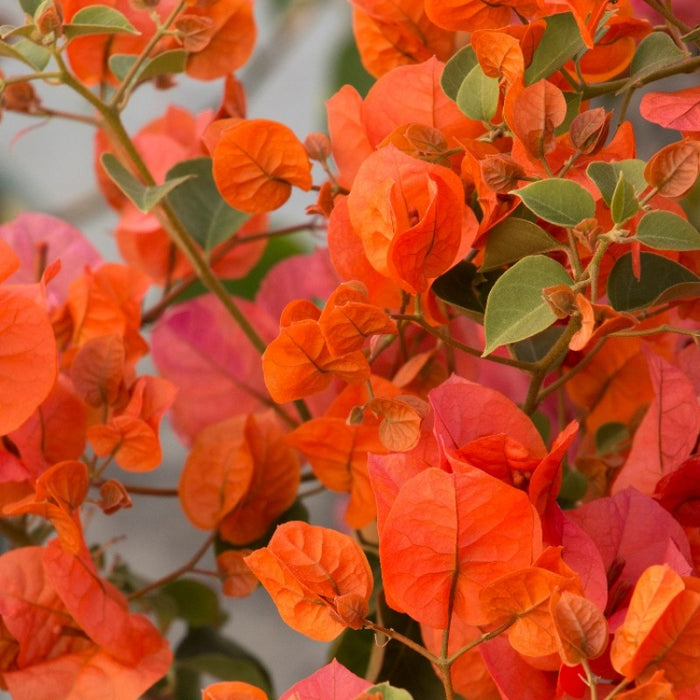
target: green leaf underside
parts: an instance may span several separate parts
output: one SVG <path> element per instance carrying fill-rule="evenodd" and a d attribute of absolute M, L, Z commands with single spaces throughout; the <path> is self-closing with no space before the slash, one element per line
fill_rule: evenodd
<path fill-rule="evenodd" d="M 480 65 L 476 64 L 464 79 L 457 93 L 456 102 L 460 110 L 468 117 L 478 121 L 489 122 L 495 114 L 497 109 L 499 96 L 499 80 L 485 75 Z"/>
<path fill-rule="evenodd" d="M 166 182 L 183 178 L 187 180 L 168 196 L 168 200 L 191 237 L 207 252 L 228 239 L 249 219 L 249 215 L 230 207 L 221 196 L 216 186 L 212 173 L 212 162 L 210 158 L 204 157 L 181 162 L 174 167 L 166 174 Z"/>
<path fill-rule="evenodd" d="M 586 170 L 587 175 L 599 190 L 606 204 L 610 207 L 612 199 L 620 174 L 624 174 L 625 179 L 632 185 L 636 194 L 640 196 L 647 186 L 644 175 L 645 162 L 636 158 L 617 162 L 609 162 L 598 161 L 591 163 Z"/>
<path fill-rule="evenodd" d="M 618 179 L 611 201 L 610 207 L 612 219 L 616 224 L 620 225 L 636 214 L 640 210 L 640 205 L 635 193 L 634 186 L 625 178 L 624 173 L 620 173 Z"/>
<path fill-rule="evenodd" d="M 550 251 L 561 247 L 560 243 L 537 224 L 521 218 L 510 216 L 489 231 L 486 244 L 483 263 L 480 270 L 484 271 L 497 268 L 507 264 L 515 262 L 527 256 Z"/>
<path fill-rule="evenodd" d="M 650 252 L 641 252 L 640 257 L 640 268 L 641 272 L 639 280 L 634 275 L 631 253 L 627 253 L 617 260 L 610 272 L 607 285 L 607 294 L 613 308 L 619 311 L 632 311 L 647 308 L 658 304 L 681 299 L 688 299 L 700 294 L 700 277 L 681 265 L 665 257 Z"/>
<path fill-rule="evenodd" d="M 685 60 L 685 54 L 668 34 L 656 31 L 644 37 L 637 47 L 630 66 L 630 79 L 619 92 L 629 89 L 632 85 L 657 71 L 668 67 Z"/>
<path fill-rule="evenodd" d="M 540 255 L 534 255 L 522 259 L 500 277 L 492 289 L 487 302 L 484 320 L 484 327 L 486 342 L 482 356 L 486 356 L 499 346 L 512 343 L 526 339 L 546 329 L 558 319 L 543 297 L 542 290 L 548 287 L 561 284 L 572 285 L 572 280 L 562 265 L 548 257 Z"/>
<path fill-rule="evenodd" d="M 70 24 L 64 25 L 64 33 L 70 39 L 80 36 L 106 34 L 136 34 L 140 33 L 121 12 L 113 8 L 102 5 L 93 5 L 82 9 L 75 13 Z"/>
<path fill-rule="evenodd" d="M 575 182 L 560 178 L 553 178 L 535 182 L 511 192 L 521 198 L 526 207 L 543 220 L 563 227 L 574 227 L 582 221 L 595 216 L 595 203 L 593 198 L 587 190 Z"/>
<path fill-rule="evenodd" d="M 166 182 L 162 185 L 152 186 L 145 186 L 130 172 L 125 168 L 112 153 L 104 153 L 101 158 L 102 164 L 109 176 L 119 188 L 140 211 L 147 213 L 163 199 L 166 195 L 191 177 L 190 175 Z"/>
<path fill-rule="evenodd" d="M 646 213 L 641 219 L 637 227 L 636 238 L 645 245 L 651 248 L 662 250 L 700 250 L 700 233 L 692 224 L 673 212 L 657 210 Z"/>

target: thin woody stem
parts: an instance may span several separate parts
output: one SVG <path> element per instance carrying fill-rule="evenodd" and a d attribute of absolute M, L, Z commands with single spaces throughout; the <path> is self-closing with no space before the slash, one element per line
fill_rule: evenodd
<path fill-rule="evenodd" d="M 128 595 L 128 600 L 134 600 L 168 583 L 193 570 L 201 559 L 207 552 L 215 540 L 217 532 L 213 531 L 199 548 L 185 564 L 163 577 L 135 591 Z"/>

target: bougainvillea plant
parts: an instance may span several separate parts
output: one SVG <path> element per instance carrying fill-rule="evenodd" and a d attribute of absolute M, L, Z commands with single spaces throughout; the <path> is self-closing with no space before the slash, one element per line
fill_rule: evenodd
<path fill-rule="evenodd" d="M 117 212 L 120 261 L 104 261 L 79 230 L 39 212 L 25 212 L 0 229 L 0 685 L 18 700 L 140 697 L 263 700 L 274 696 L 262 659 L 243 658 L 203 609 L 223 596 L 245 597 L 261 582 L 287 625 L 317 641 L 334 641 L 328 665 L 281 694 L 281 698 L 508 700 L 700 698 L 700 241 L 697 185 L 700 160 L 700 85 L 666 89 L 664 77 L 699 74 L 700 14 L 695 0 L 352 0 L 353 30 L 361 61 L 375 80 L 365 96 L 346 84 L 327 101 L 327 133 L 295 134 L 286 124 L 246 114 L 244 86 L 234 74 L 250 57 L 257 37 L 251 0 L 19 0 L 25 22 L 0 28 L 2 108 L 32 118 L 79 119 L 94 142 L 96 180 L 107 204 Z M 92 541 L 88 521 L 128 508 L 147 508 L 148 489 L 129 485 L 129 473 L 155 470 L 161 464 L 160 423 L 165 415 L 188 450 L 178 483 L 158 493 L 171 497 L 173 512 L 207 534 L 202 547 L 178 569 L 146 582 L 111 560 L 109 543 Z M 219 110 L 194 115 L 175 104 L 133 134 L 123 123 L 135 92 L 168 87 L 179 79 L 209 81 L 220 98 Z M 641 90 L 640 120 L 658 125 L 665 139 L 647 160 L 638 158 L 636 129 L 627 118 L 632 98 Z M 309 523 L 302 500 L 317 488 L 336 493 L 343 510 L 336 523 Z M 285 203 L 294 189 L 308 194 L 302 225 L 271 229 L 267 215 Z M 317 247 L 270 264 L 286 232 L 313 229 Z M 90 116 L 59 113 L 50 106 L 54 84 L 69 88 L 90 107 Z M 151 354 L 158 376 L 142 373 L 140 360 Z M 198 562 L 213 552 L 217 571 L 202 571 Z M 173 639 L 175 618 L 185 621 L 184 638 Z M 210 662 L 190 663 L 200 649 Z"/>

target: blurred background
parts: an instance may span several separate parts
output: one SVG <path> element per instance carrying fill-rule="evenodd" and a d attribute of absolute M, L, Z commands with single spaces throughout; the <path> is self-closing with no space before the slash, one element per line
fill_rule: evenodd
<path fill-rule="evenodd" d="M 365 92 L 370 80 L 361 68 L 352 41 L 350 4 L 343 0 L 254 0 L 258 39 L 253 56 L 237 76 L 246 86 L 249 117 L 274 119 L 288 125 L 302 141 L 309 132 L 325 130 L 324 102 L 341 84 L 352 81 Z M 107 261 L 119 260 L 112 232 L 117 219 L 96 188 L 93 167 L 93 135 L 90 127 L 72 122 L 43 120 L 5 112 L 0 123 L 0 224 L 22 211 L 36 211 L 62 218 L 85 232 Z M 155 580 L 180 566 L 196 551 L 208 534 L 192 529 L 173 498 L 134 497 L 134 507 L 107 518 L 98 512 L 86 525 L 87 541 L 104 543 L 110 557 L 126 561 L 134 573 Z M 276 697 L 300 679 L 312 673 L 326 662 L 328 647 L 300 635 L 282 623 L 264 589 L 243 600 L 219 598 L 228 618 L 220 632 L 263 661 L 272 676 Z M 223 81 L 197 82 L 178 76 L 174 88 L 160 92 L 147 85 L 137 90 L 124 118 L 131 132 L 163 114 L 169 104 L 181 105 L 193 113 L 219 107 Z M 127 475 L 130 483 L 168 488 L 176 488 L 185 452 L 163 421 L 164 465 L 147 475 Z M 66 89 L 41 87 L 40 94 L 45 105 L 54 109 L 90 114 L 88 106 Z M 313 202 L 314 193 L 301 193 L 272 215 L 271 227 L 302 221 L 305 206 Z M 313 522 L 323 523 L 334 517 L 332 501 L 316 496 L 306 500 Z M 22 23 L 22 14 L 17 0 L 1 0 L 0 25 Z M 21 70 L 17 64 L 0 58 L 0 69 L 9 75 Z M 176 624 L 170 636 L 175 643 L 185 630 Z M 200 563 L 203 569 L 215 569 L 212 556 Z M 217 581 L 201 579 L 217 589 Z M 142 367 L 141 373 L 153 372 L 152 368 Z M 195 700 L 201 697 L 198 690 L 191 696 Z"/>

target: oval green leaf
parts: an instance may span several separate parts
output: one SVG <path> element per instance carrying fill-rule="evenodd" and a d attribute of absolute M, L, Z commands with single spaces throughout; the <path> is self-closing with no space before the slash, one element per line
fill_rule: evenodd
<path fill-rule="evenodd" d="M 614 223 L 620 225 L 632 217 L 639 211 L 640 205 L 633 187 L 621 171 L 618 177 L 618 180 L 612 197 L 610 206 L 611 214 Z"/>
<path fill-rule="evenodd" d="M 249 215 L 232 208 L 222 198 L 213 179 L 211 158 L 203 157 L 177 163 L 166 175 L 166 182 L 189 176 L 189 179 L 168 195 L 168 200 L 191 237 L 206 251 L 227 240 L 249 219 Z"/>
<path fill-rule="evenodd" d="M 488 232 L 483 263 L 480 270 L 484 271 L 494 269 L 519 260 L 527 256 L 550 251 L 561 247 L 560 243 L 537 224 L 521 218 L 511 216 L 498 224 Z"/>
<path fill-rule="evenodd" d="M 644 175 L 645 162 L 638 159 L 629 159 L 622 161 L 610 163 L 601 161 L 590 163 L 586 171 L 588 177 L 598 188 L 606 204 L 610 207 L 612 199 L 620 174 L 624 174 L 626 180 L 633 186 L 635 192 L 638 196 L 646 189 L 647 185 Z"/>
<path fill-rule="evenodd" d="M 546 29 L 534 53 L 533 58 L 525 73 L 525 84 L 530 85 L 544 78 L 548 78 L 578 53 L 586 48 L 573 14 L 568 12 L 549 16 L 546 21 Z"/>
<path fill-rule="evenodd" d="M 441 87 L 446 96 L 453 100 L 456 100 L 459 89 L 463 81 L 470 72 L 478 63 L 475 52 L 471 45 L 462 48 L 450 58 L 444 66 L 440 81 Z"/>
<path fill-rule="evenodd" d="M 560 178 L 552 178 L 532 183 L 522 188 L 516 189 L 511 192 L 521 198 L 526 207 L 540 218 L 554 224 L 567 227 L 574 227 L 585 219 L 592 218 L 595 214 L 595 203 L 593 198 L 587 190 L 575 182 Z"/>
<path fill-rule="evenodd" d="M 487 301 L 484 319 L 484 327 L 486 342 L 482 356 L 488 355 L 497 347 L 529 338 L 552 325 L 558 319 L 543 297 L 542 290 L 548 287 L 562 284 L 569 285 L 574 284 L 564 267 L 553 259 L 540 255 L 527 257 L 521 260 L 503 274 L 494 285 Z"/>
<path fill-rule="evenodd" d="M 655 210 L 644 215 L 639 222 L 636 234 L 638 240 L 648 247 L 660 250 L 700 250 L 700 232 L 689 222 L 673 212 L 659 210 Z"/>
<path fill-rule="evenodd" d="M 684 53 L 670 36 L 664 32 L 656 31 L 646 36 L 639 44 L 635 52 L 630 68 L 630 77 L 628 82 L 620 91 L 627 90 L 630 86 L 657 71 L 683 61 L 686 57 Z"/>
<path fill-rule="evenodd" d="M 641 273 L 638 280 L 635 276 L 632 263 L 632 253 L 627 253 L 617 260 L 610 272 L 607 284 L 607 294 L 612 307 L 619 311 L 632 311 L 647 308 L 657 304 L 675 300 L 692 298 L 700 293 L 700 278 L 688 269 L 665 257 L 650 252 L 642 252 L 640 256 L 640 267 Z"/>
<path fill-rule="evenodd" d="M 64 25 L 64 33 L 69 40 L 79 36 L 106 34 L 136 34 L 140 33 L 120 11 L 104 5 L 93 5 L 77 11 L 69 24 Z"/>
<path fill-rule="evenodd" d="M 476 64 L 462 82 L 456 97 L 456 102 L 461 112 L 468 117 L 478 121 L 489 122 L 495 114 L 498 106 L 499 94 L 499 80 L 485 75 L 480 65 Z"/>
<path fill-rule="evenodd" d="M 488 296 L 495 282 L 501 274 L 501 270 L 495 270 L 482 273 L 470 262 L 462 261 L 434 281 L 431 289 L 443 301 L 462 310 L 464 314 L 480 323 L 482 322 Z"/>

